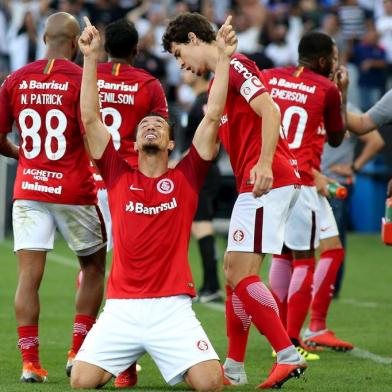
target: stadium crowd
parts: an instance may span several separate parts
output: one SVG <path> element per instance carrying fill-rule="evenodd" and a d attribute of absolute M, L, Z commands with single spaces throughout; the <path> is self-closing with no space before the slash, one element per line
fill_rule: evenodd
<path fill-rule="evenodd" d="M 157 1 L 3 0 L 0 9 L 0 70 L 4 83 L 1 90 L 0 145 L 2 154 L 19 159 L 15 185 L 13 217 L 15 249 L 19 262 L 18 287 L 15 302 L 20 348 L 23 361 L 22 382 L 45 382 L 48 373 L 41 366 L 38 350 L 39 289 L 47 252 L 52 249 L 56 226 L 78 257 L 81 267 L 71 348 L 68 354 L 66 370 L 74 388 L 101 387 L 115 374 L 117 387 L 136 384 L 136 361 L 146 350 L 152 355 L 169 385 L 184 380 L 196 390 L 218 390 L 225 385 L 247 384 L 244 362 L 250 322 L 269 340 L 277 361 L 260 389 L 280 387 L 288 378 L 299 377 L 318 355 L 308 352 L 320 346 L 342 351 L 351 350 L 355 346 L 336 337 L 325 325 L 337 274 L 343 263 L 345 222 L 338 229 L 326 197 L 331 195 L 327 189 L 332 182 L 319 171 L 323 168 L 346 179 L 351 177 L 385 145 L 378 131 L 362 136 L 389 121 L 387 110 L 392 63 L 392 0 L 377 1 L 333 0 L 264 1 L 254 0 Z M 196 294 L 186 257 L 192 221 L 196 211 L 192 232 L 199 242 L 205 279 L 198 293 L 199 301 L 221 300 L 212 223 L 219 173 L 215 160 L 210 169 L 210 180 L 202 187 L 203 180 L 216 153 L 217 132 L 230 160 L 239 194 L 233 209 L 224 264 L 226 284 L 227 357 L 221 372 L 214 349 L 190 309 L 190 298 Z M 101 182 L 98 197 L 110 238 L 113 231 L 115 251 L 108 286 L 106 308 L 96 323 L 96 318 L 103 294 L 104 256 L 107 240 L 93 182 Z M 162 328 L 159 344 L 154 340 L 141 343 L 136 331 L 144 330 L 129 317 L 124 320 L 123 313 L 149 318 L 154 331 L 153 315 L 170 308 L 175 314 L 157 322 Z M 366 146 L 354 161 L 354 142 L 346 143 L 343 156 L 330 151 L 321 158 L 325 141 L 335 148 L 347 139 L 346 129 L 358 135 Z M 129 337 L 111 333 L 117 317 L 136 334 L 126 344 L 129 351 L 126 357 L 114 347 Z M 266 253 L 273 254 L 268 289 L 257 275 Z M 170 322 L 178 323 L 182 317 L 192 319 L 188 327 L 181 323 L 183 335 L 170 336 Z M 21 137 L 20 150 L 6 137 L 16 120 Z M 199 340 L 187 358 L 178 354 L 182 346 L 191 342 L 197 334 Z M 300 332 L 309 309 L 312 313 L 309 327 L 301 339 Z M 133 112 L 119 112 L 126 99 L 133 107 Z M 75 194 L 69 194 L 69 183 L 79 184 Z M 320 240 L 320 259 L 316 267 L 315 252 Z M 208 88 L 208 74 L 218 71 L 213 81 Z M 168 246 L 163 254 L 155 245 L 162 242 Z M 170 230 L 170 221 L 184 222 L 175 229 Z M 33 230 L 45 218 L 45 230 Z M 166 339 L 172 339 L 174 350 L 167 350 Z M 346 108 L 349 99 L 361 109 Z M 147 234 L 151 244 L 146 247 L 142 236 Z M 89 164 L 82 138 L 92 159 Z M 45 124 L 47 135 L 41 134 L 41 124 Z M 188 74 L 207 75 L 199 80 Z M 280 111 L 285 134 L 281 133 Z M 172 128 L 169 118 L 179 124 Z M 179 146 L 175 151 L 174 132 Z M 35 93 L 43 88 L 51 93 Z M 141 297 L 145 306 L 137 308 Z M 197 209 L 197 194 L 202 195 Z"/>

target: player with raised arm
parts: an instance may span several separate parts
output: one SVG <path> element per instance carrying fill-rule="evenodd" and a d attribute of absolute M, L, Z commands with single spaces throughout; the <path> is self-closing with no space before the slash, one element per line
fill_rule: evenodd
<path fill-rule="evenodd" d="M 135 147 L 139 153 L 137 167 L 130 167 L 115 150 L 110 135 L 102 121 L 99 113 L 96 71 L 100 41 L 98 32 L 86 19 L 86 27 L 79 41 L 85 59 L 82 79 L 81 111 L 90 151 L 107 186 L 113 225 L 114 245 L 114 256 L 108 283 L 105 309 L 89 334 L 76 358 L 71 376 L 71 387 L 76 388 L 95 388 L 106 384 L 112 376 L 119 374 L 146 352 L 150 353 L 168 384 L 175 384 L 184 380 L 193 389 L 203 391 L 221 390 L 222 386 L 222 373 L 217 356 L 191 307 L 191 297 L 196 294 L 187 257 L 191 226 L 197 203 L 197 197 L 212 159 L 216 156 L 218 148 L 216 137 L 227 93 L 230 56 L 236 48 L 236 38 L 228 19 L 218 34 L 217 41 L 219 56 L 216 66 L 218 76 L 211 91 L 207 112 L 196 132 L 189 152 L 173 170 L 168 168 L 168 154 L 174 147 L 173 135 L 169 125 L 163 117 L 153 114 L 143 117 L 137 128 Z"/>
<path fill-rule="evenodd" d="M 313 276 L 315 268 L 315 250 L 319 244 L 320 214 L 319 199 L 312 171 L 315 158 L 321 159 L 321 151 L 314 153 L 314 142 L 320 132 L 325 130 L 328 143 L 333 146 L 339 145 L 343 139 L 345 131 L 346 97 L 341 98 L 339 89 L 328 77 L 336 72 L 338 53 L 335 43 L 328 35 L 320 32 L 310 32 L 302 37 L 298 47 L 299 65 L 289 67 L 264 70 L 263 74 L 273 99 L 280 107 L 283 129 L 287 136 L 290 148 L 297 158 L 302 184 L 300 195 L 286 226 L 285 241 L 285 250 L 283 254 L 273 256 L 269 277 L 270 287 L 279 307 L 279 312 L 292 342 L 308 360 L 319 360 L 318 355 L 304 351 L 300 343 L 300 332 L 308 312 L 312 297 Z M 330 254 L 336 260 L 335 264 L 342 262 L 342 248 Z M 324 265 L 322 269 L 326 271 L 324 259 L 321 259 L 317 269 Z M 327 296 L 330 300 L 329 293 L 324 292 Z M 346 72 L 342 69 L 337 72 Z"/>
<path fill-rule="evenodd" d="M 261 281 L 259 275 L 260 267 L 264 253 L 280 253 L 283 246 L 285 221 L 299 193 L 300 176 L 296 171 L 296 162 L 288 148 L 286 138 L 280 131 L 280 117 L 279 110 L 272 100 L 265 87 L 263 78 L 256 64 L 238 52 L 231 57 L 228 95 L 219 131 L 219 137 L 229 156 L 236 179 L 239 196 L 235 204 L 230 223 L 227 250 L 224 263 L 227 284 L 226 317 L 229 344 L 227 358 L 224 365 L 226 384 L 247 384 L 243 362 L 250 323 L 254 323 L 260 333 L 264 334 L 277 353 L 277 361 L 265 382 L 258 386 L 263 389 L 280 386 L 291 377 L 300 375 L 306 369 L 306 363 L 291 342 L 280 319 L 276 302 L 268 289 Z M 213 29 L 207 19 L 197 13 L 184 13 L 171 20 L 163 37 L 163 48 L 177 57 L 180 67 L 200 75 L 214 70 L 218 56 L 218 50 Z"/>
<path fill-rule="evenodd" d="M 15 121 L 20 135 L 19 161 L 14 189 L 13 219 L 14 247 L 18 260 L 18 283 L 15 299 L 15 308 L 19 339 L 18 344 L 23 360 L 22 382 L 44 382 L 48 372 L 41 367 L 38 350 L 39 345 L 38 326 L 40 308 L 39 299 L 39 288 L 43 276 L 47 252 L 52 250 L 56 228 L 61 232 L 70 247 L 78 257 L 84 277 L 76 298 L 76 314 L 74 324 L 72 350 L 76 353 L 90 328 L 94 323 L 102 300 L 104 284 L 106 235 L 97 203 L 95 186 L 89 167 L 89 160 L 84 147 L 79 106 L 80 87 L 82 70 L 72 62 L 77 53 L 80 30 L 78 22 L 69 14 L 62 12 L 51 15 L 47 20 L 44 37 L 47 50 L 45 59 L 36 61 L 11 74 L 4 83 L 0 92 L 0 145 L 9 147 L 6 136 Z M 18 150 L 14 146 L 13 155 Z"/>

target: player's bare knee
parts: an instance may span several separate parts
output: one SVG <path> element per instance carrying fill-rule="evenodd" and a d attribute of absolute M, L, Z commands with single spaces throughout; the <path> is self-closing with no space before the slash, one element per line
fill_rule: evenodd
<path fill-rule="evenodd" d="M 213 374 L 210 374 L 209 377 L 203 378 L 205 379 L 202 378 L 193 383 L 193 387 L 195 391 L 203 392 L 214 391 L 220 391 L 223 389 L 223 385 L 222 372 L 220 371 Z"/>
<path fill-rule="evenodd" d="M 188 385 L 194 390 L 203 392 L 208 391 L 218 391 L 222 390 L 223 386 L 223 378 L 221 366 L 217 360 L 209 360 L 211 361 L 202 362 L 196 365 L 189 370 L 185 378 Z"/>

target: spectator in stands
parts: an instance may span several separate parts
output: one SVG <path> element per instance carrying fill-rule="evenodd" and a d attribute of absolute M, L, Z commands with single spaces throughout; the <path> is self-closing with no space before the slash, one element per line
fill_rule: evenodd
<path fill-rule="evenodd" d="M 359 74 L 358 82 L 361 101 L 361 110 L 366 111 L 379 100 L 385 90 L 386 82 L 386 68 L 387 66 L 385 50 L 379 45 L 379 36 L 373 25 L 369 25 L 365 33 L 360 41 L 353 48 L 351 60 L 357 65 Z"/>

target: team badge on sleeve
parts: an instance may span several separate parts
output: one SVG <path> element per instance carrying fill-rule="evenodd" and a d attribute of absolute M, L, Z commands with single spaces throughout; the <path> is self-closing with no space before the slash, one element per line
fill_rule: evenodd
<path fill-rule="evenodd" d="M 252 76 L 252 77 L 246 80 L 242 85 L 240 89 L 240 91 L 241 95 L 245 98 L 247 102 L 249 102 L 256 92 L 260 91 L 260 90 L 265 88 L 263 84 L 257 76 Z"/>

